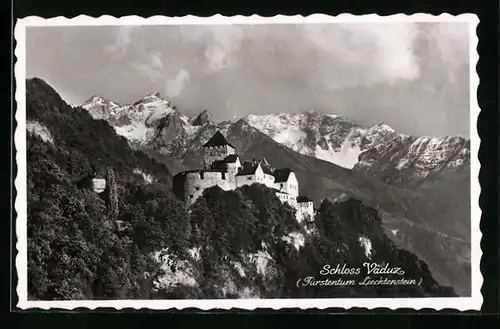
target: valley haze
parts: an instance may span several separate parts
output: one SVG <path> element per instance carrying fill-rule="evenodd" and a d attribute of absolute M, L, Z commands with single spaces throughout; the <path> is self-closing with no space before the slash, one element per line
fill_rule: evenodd
<path fill-rule="evenodd" d="M 26 152 L 26 177 L 16 183 L 27 190 L 26 246 L 18 250 L 28 263 L 18 263 L 18 271 L 27 270 L 18 288 L 24 306 L 64 300 L 80 304 L 86 300 L 105 301 L 163 300 L 178 305 L 211 307 L 202 300 L 216 300 L 219 307 L 227 301 L 262 300 L 259 307 L 272 300 L 311 300 L 324 307 L 323 299 L 345 303 L 358 298 L 369 306 L 371 299 L 395 300 L 383 305 L 425 307 L 461 307 L 460 299 L 476 306 L 480 300 L 478 258 L 477 182 L 477 134 L 471 130 L 475 97 L 475 18 L 470 16 L 411 17 L 339 20 L 314 15 L 301 21 L 291 18 L 253 18 L 258 24 L 244 18 L 207 18 L 204 22 L 228 19 L 229 24 L 208 24 L 191 16 L 193 24 L 116 24 L 120 19 L 100 17 L 101 24 L 83 24 L 93 18 L 79 17 L 70 26 L 43 24 L 36 20 L 17 29 L 16 39 L 27 47 L 18 55 L 17 83 L 26 82 L 16 100 L 27 109 L 25 116 L 17 117 L 25 139 L 18 152 Z"/>

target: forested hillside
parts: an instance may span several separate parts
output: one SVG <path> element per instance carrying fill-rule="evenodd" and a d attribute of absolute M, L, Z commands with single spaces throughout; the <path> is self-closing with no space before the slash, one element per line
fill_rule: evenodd
<path fill-rule="evenodd" d="M 171 175 L 164 165 L 141 152 L 132 150 L 125 139 L 117 135 L 107 122 L 93 119 L 85 110 L 67 105 L 52 88 L 40 79 L 27 80 L 28 242 L 28 290 L 30 299 L 233 298 L 311 297 L 452 296 L 454 290 L 439 286 L 425 264 L 413 254 L 398 248 L 384 233 L 379 216 L 375 210 L 354 199 L 338 203 L 325 200 L 320 204 L 314 220 L 299 224 L 291 207 L 281 203 L 271 190 L 257 184 L 232 191 L 223 191 L 216 187 L 207 189 L 189 211 L 171 193 Z M 405 277 L 422 281 L 420 286 L 297 287 L 296 281 L 310 275 L 321 279 L 320 271 L 324 265 L 346 264 L 350 267 L 361 267 L 363 262 L 373 262 L 382 265 L 398 266 L 405 270 Z M 108 178 L 105 192 L 99 194 L 78 184 L 82 177 L 86 177 L 95 168 L 98 175 Z M 363 281 L 362 273 L 350 278 Z M 116 203 L 109 197 L 112 193 L 118 198 Z"/>
<path fill-rule="evenodd" d="M 152 277 L 158 272 L 159 266 L 149 254 L 150 250 L 161 248 L 166 245 L 175 245 L 175 239 L 182 239 L 183 227 L 175 227 L 175 215 L 179 216 L 179 226 L 186 226 L 184 207 L 170 193 L 171 176 L 165 166 L 153 160 L 141 152 L 131 150 L 125 139 L 117 135 L 107 122 L 93 119 L 85 110 L 67 105 L 51 87 L 39 79 L 27 80 L 27 114 L 28 126 L 27 147 L 28 223 L 28 241 L 29 289 L 30 297 L 42 299 L 136 298 L 147 297 L 151 293 Z M 90 190 L 78 188 L 78 182 L 91 172 L 93 165 L 102 176 L 107 168 L 112 168 L 116 174 L 119 203 L 119 219 L 131 225 L 133 233 L 118 232 L 116 222 L 112 218 L 107 200 Z M 151 183 L 147 183 L 137 169 L 155 177 Z"/>

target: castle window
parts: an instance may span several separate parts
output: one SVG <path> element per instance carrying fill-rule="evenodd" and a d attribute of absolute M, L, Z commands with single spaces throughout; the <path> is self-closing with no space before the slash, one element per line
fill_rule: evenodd
<path fill-rule="evenodd" d="M 283 188 L 283 184 L 281 182 L 280 187 Z"/>
<path fill-rule="evenodd" d="M 196 192 L 197 191 L 200 190 L 200 187 L 195 187 Z"/>
<path fill-rule="evenodd" d="M 191 200 L 194 196 L 193 195 L 189 195 L 189 197 Z"/>
<path fill-rule="evenodd" d="M 248 175 L 247 180 L 252 180 L 252 178 L 253 177 L 249 176 Z"/>

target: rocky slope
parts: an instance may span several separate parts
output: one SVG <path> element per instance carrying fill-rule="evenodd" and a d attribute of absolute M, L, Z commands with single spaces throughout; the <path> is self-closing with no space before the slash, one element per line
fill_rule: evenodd
<path fill-rule="evenodd" d="M 303 298 L 328 297 L 454 296 L 452 289 L 440 287 L 431 275 L 427 266 L 414 255 L 397 247 L 383 232 L 377 212 L 354 199 L 349 199 L 339 203 L 323 202 L 319 208 L 315 220 L 307 224 L 311 230 L 306 230 L 303 223 L 299 225 L 293 220 L 287 221 L 287 209 L 281 209 L 280 213 L 286 215 L 276 224 L 279 215 L 268 210 L 283 207 L 271 191 L 262 185 L 255 184 L 233 191 L 223 191 L 216 187 L 208 189 L 192 209 L 193 232 L 197 232 L 199 227 L 209 227 L 217 222 L 217 230 L 209 231 L 203 230 L 203 235 L 195 236 L 192 240 L 194 244 L 186 257 L 174 257 L 166 249 L 164 258 L 168 260 L 164 267 L 165 273 L 157 282 L 158 295 L 164 298 L 185 298 L 186 294 L 194 298 L 207 297 L 207 284 L 212 298 Z M 422 288 L 404 287 L 323 286 L 308 285 L 307 282 L 342 279 L 362 282 L 366 276 L 366 268 L 360 268 L 360 274 L 347 276 L 321 273 L 325 264 L 333 268 L 337 266 L 358 267 L 365 262 L 398 266 L 405 269 L 405 278 L 422 278 Z M 259 210 L 253 216 L 245 205 L 249 203 L 256 205 Z M 226 241 L 231 240 L 232 232 L 237 232 L 238 238 L 229 249 Z M 207 270 L 216 268 L 218 274 L 215 279 L 206 276 Z M 224 218 L 230 213 L 233 218 Z M 298 278 L 302 284 L 297 286 Z M 257 229 L 255 223 L 262 228 Z"/>
<path fill-rule="evenodd" d="M 114 126 L 117 133 L 128 138 L 131 144 L 166 163 L 173 173 L 186 168 L 198 168 L 202 166 L 202 145 L 219 129 L 246 159 L 265 158 L 276 167 L 289 167 L 296 172 L 300 185 L 300 193 L 310 196 L 318 203 L 325 197 L 334 200 L 343 200 L 348 197 L 356 197 L 379 211 L 388 235 L 400 246 L 413 252 L 426 261 L 440 283 L 452 285 L 462 296 L 470 293 L 470 273 L 469 260 L 470 248 L 469 141 L 459 137 L 439 138 L 415 137 L 402 134 L 382 123 L 369 127 L 362 127 L 342 117 L 311 112 L 299 114 L 251 116 L 236 121 L 212 122 L 206 110 L 194 119 L 184 115 L 167 101 L 154 94 L 134 104 L 104 109 L 111 102 L 92 99 L 83 105 L 96 119 L 104 118 Z M 158 115 L 150 114 L 154 106 L 160 106 Z M 129 120 L 117 120 L 126 116 Z"/>

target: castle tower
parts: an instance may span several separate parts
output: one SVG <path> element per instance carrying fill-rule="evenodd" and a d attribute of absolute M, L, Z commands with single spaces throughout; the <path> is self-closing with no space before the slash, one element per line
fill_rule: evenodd
<path fill-rule="evenodd" d="M 234 146 L 230 144 L 222 134 L 218 130 L 208 142 L 203 145 L 204 149 L 204 165 L 205 169 L 210 169 L 212 164 L 216 161 L 221 161 L 231 154 L 235 154 L 235 150 Z"/>

